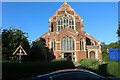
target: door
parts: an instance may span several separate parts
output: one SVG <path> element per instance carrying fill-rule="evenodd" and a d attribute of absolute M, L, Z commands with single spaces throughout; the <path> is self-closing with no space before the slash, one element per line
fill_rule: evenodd
<path fill-rule="evenodd" d="M 68 60 L 72 61 L 72 53 L 64 53 L 64 58 L 66 58 Z"/>

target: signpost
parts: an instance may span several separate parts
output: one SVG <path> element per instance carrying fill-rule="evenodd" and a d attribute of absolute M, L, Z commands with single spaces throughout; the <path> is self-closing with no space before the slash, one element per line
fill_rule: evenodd
<path fill-rule="evenodd" d="M 14 55 L 18 55 L 19 57 L 18 56 L 19 60 L 19 63 L 21 63 L 21 56 L 23 55 L 27 55 L 27 54 L 24 49 L 23 49 L 21 45 L 15 50 L 16 51 L 12 54 Z"/>

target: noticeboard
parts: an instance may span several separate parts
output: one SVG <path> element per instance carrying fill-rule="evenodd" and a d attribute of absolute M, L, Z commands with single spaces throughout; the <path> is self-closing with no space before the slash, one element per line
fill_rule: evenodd
<path fill-rule="evenodd" d="M 120 48 L 110 48 L 108 49 L 109 51 L 109 57 L 110 61 L 115 60 L 120 61 Z"/>

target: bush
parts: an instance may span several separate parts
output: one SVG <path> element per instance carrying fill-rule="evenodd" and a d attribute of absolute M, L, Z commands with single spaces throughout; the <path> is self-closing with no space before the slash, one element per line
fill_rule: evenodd
<path fill-rule="evenodd" d="M 52 59 L 52 62 L 57 61 L 66 61 L 66 58 L 61 58 L 58 60 L 54 59 L 53 61 Z"/>
<path fill-rule="evenodd" d="M 107 72 L 111 75 L 116 76 L 114 77 L 119 77 L 120 79 L 120 63 L 117 61 L 113 61 L 109 63 L 108 62 L 107 68 Z"/>
<path fill-rule="evenodd" d="M 100 65 L 100 62 L 98 60 L 92 59 L 83 59 L 79 61 L 79 63 L 82 67 L 89 68 L 93 70 L 97 70 L 99 65 Z"/>
<path fill-rule="evenodd" d="M 103 75 L 101 76 L 114 77 L 119 77 L 120 79 L 120 62 L 116 61 L 109 62 L 107 63 L 99 62 L 98 60 L 90 59 L 82 59 L 84 60 L 80 60 L 79 63 L 81 66 L 85 68 L 93 71 L 97 73 L 98 74 Z"/>
<path fill-rule="evenodd" d="M 22 63 L 12 62 L 3 62 L 2 67 L 3 65 L 2 70 L 3 70 L 2 74 L 3 78 L 2 76 L 3 79 L 2 80 L 10 79 L 11 80 L 22 78 L 31 76 L 39 74 L 42 74 L 58 70 L 62 69 L 75 68 L 74 64 L 72 62 L 68 61 L 57 61 L 53 62 L 26 62 Z"/>
<path fill-rule="evenodd" d="M 108 53 L 103 53 L 102 55 L 104 63 L 105 62 L 109 62 L 110 60 L 109 61 L 109 57 Z"/>
<path fill-rule="evenodd" d="M 18 61 L 18 57 L 16 56 L 11 56 L 13 57 L 9 57 L 9 61 L 13 62 L 17 62 Z"/>
<path fill-rule="evenodd" d="M 97 73 L 103 76 L 112 77 L 119 77 L 120 79 L 120 71 L 119 66 L 120 68 L 120 63 L 117 61 L 114 61 L 100 65 L 98 70 Z"/>

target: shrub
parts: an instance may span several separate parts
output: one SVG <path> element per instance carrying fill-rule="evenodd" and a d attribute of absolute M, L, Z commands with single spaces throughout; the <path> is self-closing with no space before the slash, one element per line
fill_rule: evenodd
<path fill-rule="evenodd" d="M 52 62 L 57 61 L 66 61 L 66 58 L 61 58 L 58 60 L 54 59 L 53 61 L 52 59 Z"/>
<path fill-rule="evenodd" d="M 119 77 L 120 79 L 120 63 L 117 61 L 113 61 L 109 63 L 108 62 L 107 68 L 107 72 L 112 75 L 116 77 Z"/>
<path fill-rule="evenodd" d="M 98 67 L 100 64 L 101 63 L 97 60 L 93 59 L 83 59 L 79 61 L 79 63 L 82 67 L 89 68 L 93 70 L 99 69 L 98 68 Z"/>
<path fill-rule="evenodd" d="M 103 76 L 114 77 L 119 77 L 120 79 L 120 71 L 119 66 L 120 68 L 120 63 L 117 61 L 114 61 L 100 65 L 98 70 L 97 73 Z"/>
<path fill-rule="evenodd" d="M 108 53 L 103 53 L 102 55 L 104 63 L 105 62 L 109 62 L 110 60 L 109 61 L 109 57 Z"/>
<path fill-rule="evenodd" d="M 17 62 L 18 61 L 18 57 L 16 56 L 11 56 L 13 57 L 9 57 L 9 61 L 13 62 Z"/>
<path fill-rule="evenodd" d="M 95 72 L 98 74 L 103 75 L 101 76 L 115 77 L 119 77 L 120 79 L 120 62 L 114 60 L 114 61 L 106 63 L 100 62 L 98 60 L 88 59 L 82 59 L 84 60 L 80 60 L 79 63 L 82 67 L 86 68 Z"/>

